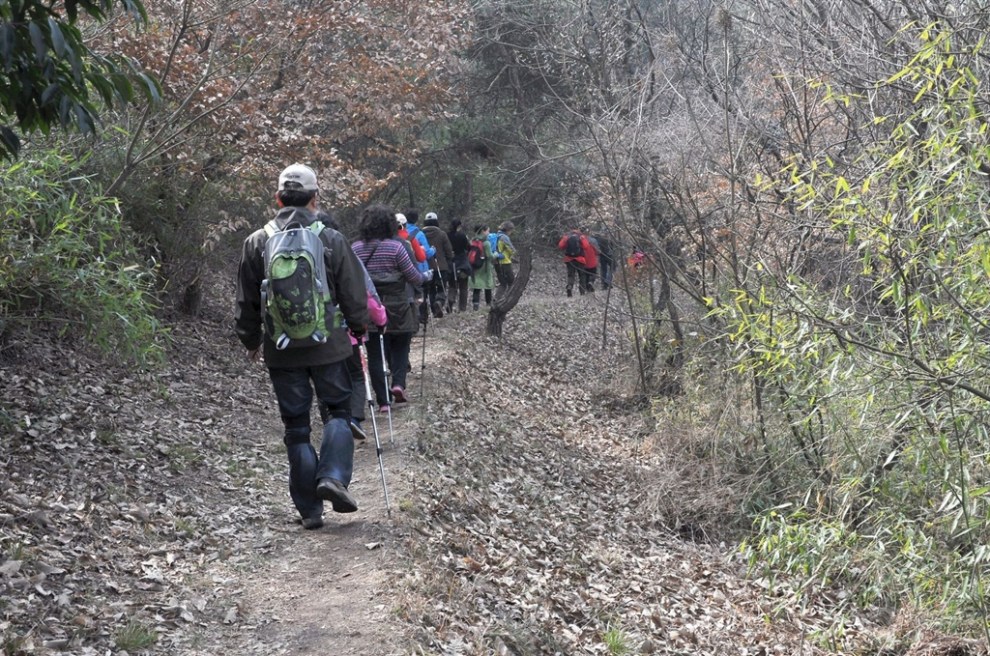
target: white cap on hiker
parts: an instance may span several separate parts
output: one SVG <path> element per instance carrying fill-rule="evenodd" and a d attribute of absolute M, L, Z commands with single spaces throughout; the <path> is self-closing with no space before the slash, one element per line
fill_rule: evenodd
<path fill-rule="evenodd" d="M 407 224 L 407 219 L 405 215 L 401 213 L 396 213 L 395 217 L 399 225 L 403 225 L 403 226 Z"/>
<path fill-rule="evenodd" d="M 294 163 L 283 170 L 279 177 L 278 190 L 281 191 L 291 190 L 308 191 L 317 191 L 318 187 L 316 174 L 314 170 L 308 166 L 298 163 Z"/>

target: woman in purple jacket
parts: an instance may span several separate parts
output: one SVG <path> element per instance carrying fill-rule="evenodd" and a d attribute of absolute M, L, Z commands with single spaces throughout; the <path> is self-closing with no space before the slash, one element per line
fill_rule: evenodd
<path fill-rule="evenodd" d="M 405 390 L 411 340 L 418 327 L 417 317 L 408 295 L 406 285 L 420 286 L 431 278 L 432 272 L 420 273 L 413 263 L 404 244 L 396 238 L 398 228 L 393 208 L 376 203 L 364 209 L 359 224 L 360 239 L 352 244 L 353 251 L 364 265 L 388 314 L 388 322 L 384 332 L 379 332 L 377 338 L 384 340 L 385 357 L 392 375 L 392 389 L 387 389 L 382 358 L 381 349 L 368 348 L 368 357 L 372 383 L 380 411 L 388 412 L 390 396 L 398 403 L 406 402 L 407 398 Z M 376 342 L 376 329 L 369 336 L 371 344 Z"/>

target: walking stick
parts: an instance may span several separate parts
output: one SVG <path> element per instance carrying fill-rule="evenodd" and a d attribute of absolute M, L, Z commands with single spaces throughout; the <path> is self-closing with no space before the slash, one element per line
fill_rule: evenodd
<path fill-rule="evenodd" d="M 386 356 L 384 344 L 383 333 L 379 331 L 379 338 L 381 353 L 383 372 L 385 383 L 388 422 L 390 437 L 390 443 L 393 447 L 395 442 L 392 418 L 392 406 L 393 400 L 391 394 L 391 371 Z"/>
<path fill-rule="evenodd" d="M 425 398 L 425 358 L 427 335 L 427 325 L 424 321 L 423 339 L 422 342 L 422 348 L 421 371 L 420 376 L 421 394 L 421 398 Z"/>
<path fill-rule="evenodd" d="M 372 419 L 373 432 L 375 437 L 376 451 L 378 459 L 387 514 L 390 518 L 390 506 L 388 492 L 386 482 L 382 450 L 377 423 L 374 398 L 368 364 L 366 345 L 361 342 L 359 349 L 369 408 L 369 412 Z"/>
<path fill-rule="evenodd" d="M 434 268 L 437 278 L 439 278 L 440 286 L 443 291 L 444 301 L 445 305 L 448 298 L 448 290 L 440 270 L 438 262 L 434 259 Z"/>

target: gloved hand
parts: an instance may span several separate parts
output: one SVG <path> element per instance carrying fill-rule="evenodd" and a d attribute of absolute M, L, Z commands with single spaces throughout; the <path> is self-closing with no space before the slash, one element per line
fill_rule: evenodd
<path fill-rule="evenodd" d="M 435 272 L 431 269 L 430 269 L 423 273 L 427 282 L 432 281 L 434 273 Z"/>
<path fill-rule="evenodd" d="M 360 342 L 366 333 L 366 326 L 349 326 L 349 331 L 351 336 L 356 340 Z"/>

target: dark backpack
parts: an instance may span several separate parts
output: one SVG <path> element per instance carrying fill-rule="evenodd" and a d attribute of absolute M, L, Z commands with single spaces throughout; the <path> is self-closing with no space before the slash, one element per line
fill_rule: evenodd
<path fill-rule="evenodd" d="M 486 259 L 484 248 L 484 242 L 478 238 L 470 242 L 468 253 L 468 260 L 473 270 L 478 270 L 484 266 Z"/>
<path fill-rule="evenodd" d="M 273 219 L 264 227 L 268 237 L 264 252 L 265 278 L 260 286 L 265 328 L 279 350 L 289 347 L 308 346 L 325 343 L 330 329 L 339 327 L 339 314 L 334 306 L 327 276 L 324 255 L 325 246 L 320 234 L 325 226 L 318 221 L 306 227 L 291 218 L 281 230 Z"/>
<path fill-rule="evenodd" d="M 568 236 L 565 246 L 564 253 L 565 257 L 578 257 L 583 255 L 584 251 L 581 241 L 581 235 L 573 233 Z"/>

